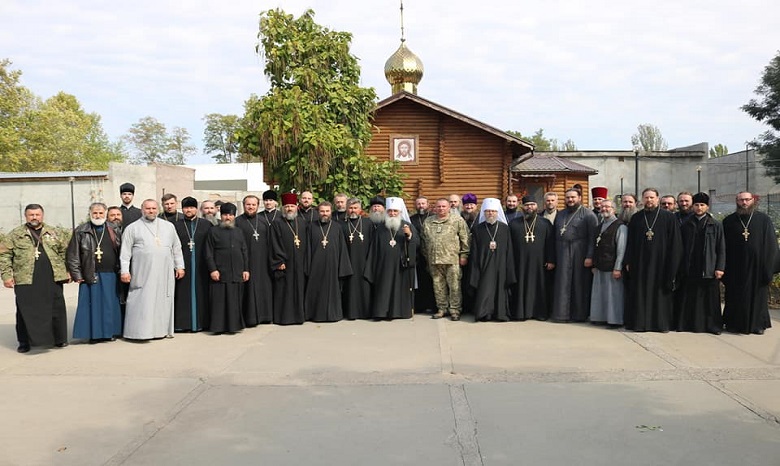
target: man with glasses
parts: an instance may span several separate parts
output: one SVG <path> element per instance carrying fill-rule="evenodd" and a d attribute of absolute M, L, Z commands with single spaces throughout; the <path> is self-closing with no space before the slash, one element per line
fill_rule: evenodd
<path fill-rule="evenodd" d="M 674 196 L 669 195 L 665 195 L 660 198 L 660 207 L 664 210 L 666 210 L 670 212 L 675 213 L 675 209 L 676 203 Z"/>
<path fill-rule="evenodd" d="M 725 304 L 723 319 L 726 330 L 735 333 L 744 333 L 763 334 L 766 328 L 772 327 L 768 310 L 768 287 L 774 273 L 778 272 L 778 248 L 774 225 L 767 215 L 757 210 L 757 199 L 749 192 L 744 191 L 736 195 L 736 211 L 725 218 L 723 222 L 723 227 L 726 244 L 726 262 L 723 280 L 725 287 Z"/>

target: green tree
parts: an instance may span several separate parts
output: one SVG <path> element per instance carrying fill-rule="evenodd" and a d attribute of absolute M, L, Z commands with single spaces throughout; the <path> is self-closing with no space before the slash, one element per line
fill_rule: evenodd
<path fill-rule="evenodd" d="M 729 151 L 727 146 L 719 143 L 712 147 L 709 151 L 709 157 L 712 158 L 722 157 L 723 156 L 728 155 Z"/>
<path fill-rule="evenodd" d="M 754 92 L 759 97 L 751 100 L 740 108 L 758 121 L 769 126 L 768 130 L 757 137 L 752 143 L 755 149 L 764 155 L 762 163 L 766 169 L 767 175 L 773 178 L 776 183 L 780 183 L 780 50 L 765 68 L 762 75 L 760 83 Z"/>
<path fill-rule="evenodd" d="M 136 123 L 132 125 L 123 139 L 133 150 L 131 163 L 138 164 L 163 163 L 170 164 L 183 164 L 189 156 L 194 154 L 196 147 L 190 143 L 190 136 L 186 128 L 174 127 L 170 134 L 164 124 L 153 117 L 147 116 L 142 118 Z"/>
<path fill-rule="evenodd" d="M 641 149 L 645 151 L 664 151 L 668 150 L 668 145 L 659 128 L 651 124 L 640 124 L 637 128 L 637 133 L 631 136 L 631 140 L 633 148 Z"/>
<path fill-rule="evenodd" d="M 240 121 L 238 116 L 234 115 L 224 115 L 216 113 L 211 113 L 204 117 L 205 124 L 204 133 L 204 154 L 210 154 L 212 159 L 219 163 L 232 163 L 239 160 L 239 149 L 236 137 L 236 133 L 239 128 Z"/>
<path fill-rule="evenodd" d="M 22 71 L 10 70 L 11 61 L 0 59 L 0 165 L 6 171 L 56 171 L 101 170 L 107 169 L 109 162 L 125 160 L 121 144 L 111 142 L 102 127 L 100 116 L 94 113 L 87 113 L 74 96 L 61 91 L 44 102 L 19 83 Z"/>
<path fill-rule="evenodd" d="M 535 145 L 535 151 L 574 151 L 578 150 L 576 144 L 571 139 L 567 139 L 565 142 L 561 143 L 555 138 L 548 138 L 544 136 L 544 130 L 541 128 L 530 136 L 524 136 L 518 131 L 506 131 L 508 133 L 526 140 Z"/>
<path fill-rule="evenodd" d="M 261 160 L 271 179 L 283 189 L 311 189 L 317 199 L 330 198 L 336 191 L 344 191 L 365 199 L 379 192 L 400 196 L 402 183 L 397 162 L 380 162 L 364 153 L 371 138 L 371 114 L 375 107 L 376 95 L 373 89 L 359 87 L 360 71 L 357 58 L 350 53 L 351 34 L 326 29 L 314 22 L 314 11 L 308 10 L 296 18 L 277 9 L 261 12 L 256 50 L 265 60 L 264 74 L 270 80 L 270 90 L 263 97 L 252 96 L 245 104 L 245 111 L 237 136 L 241 151 L 253 159 Z"/>

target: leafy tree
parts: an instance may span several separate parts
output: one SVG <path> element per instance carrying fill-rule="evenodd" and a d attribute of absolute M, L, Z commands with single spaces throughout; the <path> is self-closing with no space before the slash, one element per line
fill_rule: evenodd
<path fill-rule="evenodd" d="M 238 144 L 235 134 L 239 127 L 239 117 L 235 115 L 224 115 L 216 113 L 211 113 L 204 117 L 205 124 L 204 135 L 204 147 L 203 152 L 210 155 L 218 163 L 231 163 L 238 160 L 239 151 Z"/>
<path fill-rule="evenodd" d="M 532 136 L 524 136 L 518 131 L 507 131 L 508 133 L 526 140 L 534 144 L 536 151 L 574 151 L 578 150 L 576 144 L 571 139 L 567 139 L 565 142 L 561 143 L 555 138 L 548 138 L 544 136 L 544 131 L 541 127 Z"/>
<path fill-rule="evenodd" d="M 189 156 L 194 154 L 196 147 L 190 143 L 190 136 L 186 128 L 174 127 L 169 135 L 166 125 L 153 117 L 149 116 L 140 119 L 137 123 L 133 124 L 124 137 L 124 141 L 133 148 L 133 156 L 130 163 L 141 164 L 159 163 L 174 164 L 183 164 Z"/>
<path fill-rule="evenodd" d="M 728 147 L 722 144 L 718 144 L 710 148 L 709 153 L 709 157 L 712 158 L 722 157 L 723 156 L 728 155 L 729 152 Z"/>
<path fill-rule="evenodd" d="M 262 161 L 270 178 L 283 189 L 311 189 L 317 199 L 330 198 L 336 191 L 344 191 L 365 199 L 381 191 L 399 196 L 402 183 L 398 162 L 380 162 L 364 153 L 371 138 L 371 114 L 375 106 L 376 95 L 373 89 L 359 87 L 360 71 L 357 59 L 350 51 L 351 33 L 328 30 L 314 22 L 314 11 L 308 10 L 296 18 L 277 9 L 261 12 L 256 50 L 265 60 L 264 72 L 271 85 L 268 93 L 261 97 L 253 96 L 245 103 L 245 112 L 237 134 L 242 153 Z"/>
<path fill-rule="evenodd" d="M 663 137 L 659 128 L 651 124 L 640 124 L 637 128 L 638 132 L 631 136 L 631 140 L 633 147 L 641 149 L 645 151 L 664 151 L 668 150 L 668 145 L 666 141 Z"/>
<path fill-rule="evenodd" d="M 19 83 L 21 71 L 10 71 L 11 61 L 0 60 L 0 165 L 6 171 L 66 171 L 107 169 L 109 162 L 125 160 L 121 144 L 111 142 L 102 127 L 100 116 L 94 113 L 87 113 L 74 96 L 61 91 L 44 102 Z"/>
<path fill-rule="evenodd" d="M 758 121 L 769 126 L 768 130 L 757 137 L 752 143 L 755 149 L 764 155 L 762 162 L 766 169 L 767 175 L 773 178 L 776 183 L 780 183 L 780 52 L 777 54 L 764 69 L 760 83 L 754 92 L 759 98 L 751 100 L 740 108 Z"/>

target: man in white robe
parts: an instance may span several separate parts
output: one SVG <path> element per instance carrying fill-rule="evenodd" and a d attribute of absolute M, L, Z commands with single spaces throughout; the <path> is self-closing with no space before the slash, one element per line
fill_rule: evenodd
<path fill-rule="evenodd" d="M 185 273 L 180 241 L 173 224 L 157 217 L 159 207 L 155 200 L 148 199 L 142 203 L 142 218 L 127 226 L 123 234 L 120 256 L 121 270 L 120 278 L 123 283 L 129 283 L 124 331 L 123 336 L 128 339 L 143 340 L 166 337 L 172 338 L 174 329 L 174 300 L 175 280 L 183 277 Z"/>

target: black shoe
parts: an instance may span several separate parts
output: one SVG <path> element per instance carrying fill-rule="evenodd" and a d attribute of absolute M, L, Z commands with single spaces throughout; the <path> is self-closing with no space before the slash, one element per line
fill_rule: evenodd
<path fill-rule="evenodd" d="M 70 344 L 67 342 L 64 342 L 60 343 L 56 343 L 54 346 L 58 348 L 63 348 L 68 346 Z"/>
<path fill-rule="evenodd" d="M 764 329 L 760 329 L 753 333 L 760 335 L 762 335 L 766 332 L 765 331 Z"/>
<path fill-rule="evenodd" d="M 30 345 L 28 344 L 20 344 L 17 349 L 17 352 L 20 353 L 26 353 L 30 351 Z"/>

